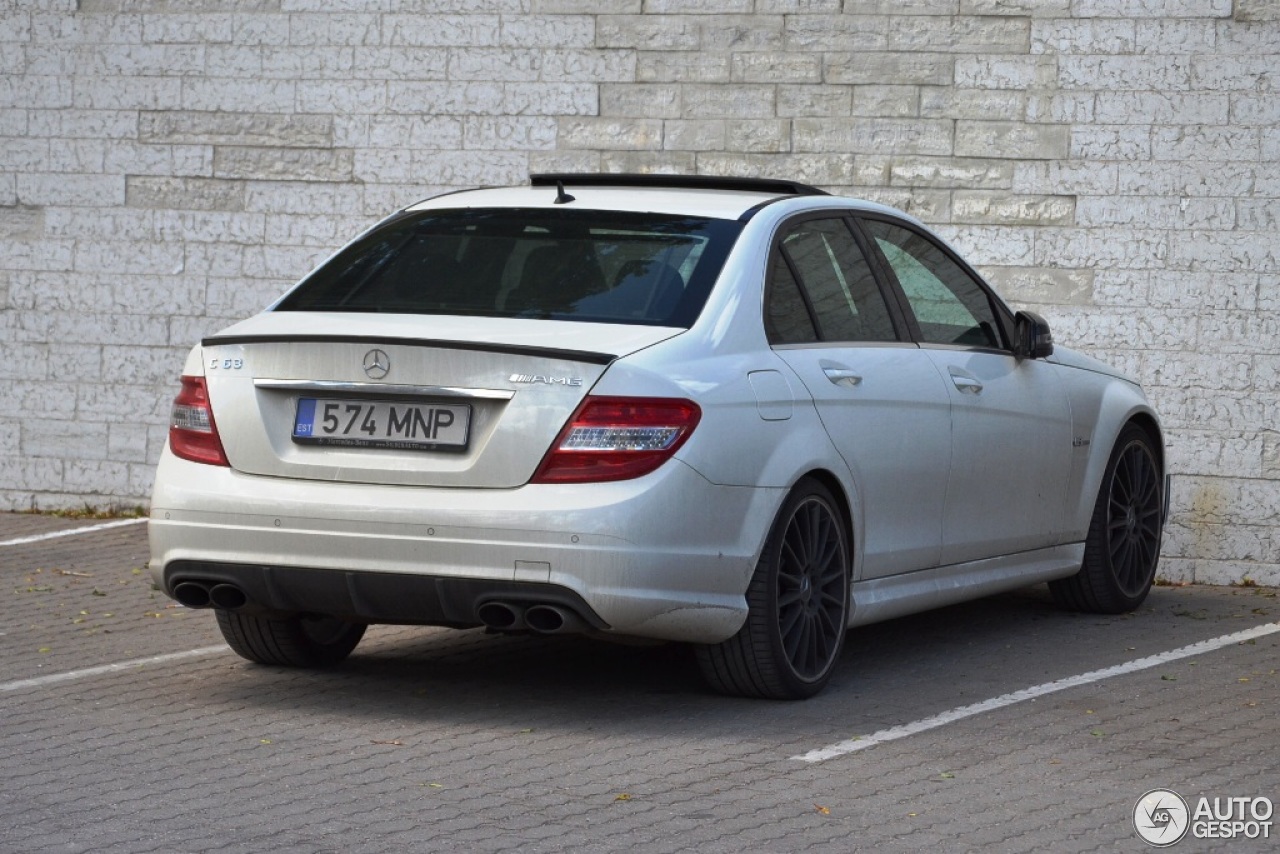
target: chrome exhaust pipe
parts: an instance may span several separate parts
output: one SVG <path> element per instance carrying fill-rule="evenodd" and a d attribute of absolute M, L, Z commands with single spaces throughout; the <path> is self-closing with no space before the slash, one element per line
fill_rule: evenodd
<path fill-rule="evenodd" d="M 243 608 L 248 602 L 246 594 L 238 587 L 232 584 L 218 583 L 208 590 L 208 602 L 214 607 L 226 610 L 233 611 Z"/>
<path fill-rule="evenodd" d="M 541 604 L 532 606 L 525 611 L 525 621 L 530 629 L 541 634 L 551 634 L 579 632 L 585 629 L 586 624 L 578 615 L 571 611 L 558 606 Z"/>
<path fill-rule="evenodd" d="M 185 581 L 176 585 L 173 590 L 173 598 L 181 604 L 189 608 L 197 609 L 210 607 L 211 601 L 209 587 L 203 583 L 194 581 Z"/>
<path fill-rule="evenodd" d="M 487 628 L 498 631 L 514 631 L 526 628 L 525 615 L 522 609 L 505 602 L 489 601 L 479 606 L 476 613 L 478 618 Z"/>

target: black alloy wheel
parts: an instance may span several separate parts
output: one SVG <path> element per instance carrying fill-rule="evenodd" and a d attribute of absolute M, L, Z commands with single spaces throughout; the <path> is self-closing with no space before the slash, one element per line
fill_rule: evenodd
<path fill-rule="evenodd" d="M 704 675 L 711 687 L 726 694 L 777 699 L 801 699 L 817 693 L 827 684 L 842 649 L 849 613 L 850 550 L 847 524 L 829 490 L 816 480 L 804 480 L 792 491 L 780 510 L 747 591 L 748 611 L 747 621 L 735 636 L 719 644 L 698 647 L 698 659 Z"/>

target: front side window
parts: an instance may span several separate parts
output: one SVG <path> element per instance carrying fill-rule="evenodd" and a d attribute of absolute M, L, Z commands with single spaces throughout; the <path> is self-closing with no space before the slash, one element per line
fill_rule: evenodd
<path fill-rule="evenodd" d="M 839 342 L 894 341 L 896 336 L 885 301 L 869 265 L 842 218 L 804 220 L 792 226 L 783 234 L 774 258 L 770 296 L 766 320 L 772 343 L 799 343 L 818 339 Z M 803 311 L 807 316 L 797 317 Z"/>
<path fill-rule="evenodd" d="M 535 209 L 466 209 L 409 213 L 388 221 L 338 254 L 282 300 L 275 310 L 470 315 L 571 320 L 688 327 L 696 319 L 742 226 L 736 222 L 695 217 Z"/>
<path fill-rule="evenodd" d="M 923 341 L 930 343 L 997 348 L 1003 347 L 995 313 L 986 291 L 937 244 L 915 231 L 880 220 L 866 220 L 861 223 L 871 235 L 898 282 L 917 321 Z"/>

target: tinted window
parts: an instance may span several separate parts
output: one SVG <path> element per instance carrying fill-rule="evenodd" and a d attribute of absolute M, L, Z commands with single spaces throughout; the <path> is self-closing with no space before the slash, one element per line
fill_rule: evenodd
<path fill-rule="evenodd" d="M 896 277 L 916 319 L 924 342 L 1000 348 L 1002 344 L 994 311 L 986 291 L 939 246 L 926 237 L 911 230 L 882 221 L 870 220 L 863 222 Z"/>
<path fill-rule="evenodd" d="M 453 314 L 564 319 L 689 327 L 696 318 L 741 227 L 737 222 L 690 217 L 533 209 L 432 211 L 407 214 L 385 223 L 337 255 L 289 294 L 276 310 Z"/>
<path fill-rule="evenodd" d="M 800 337 L 799 332 L 806 328 L 825 341 L 893 341 L 896 337 L 886 305 L 869 266 L 843 219 L 807 220 L 790 227 L 781 240 L 775 260 L 769 315 L 775 343 L 815 340 L 811 337 Z M 812 314 L 789 335 L 779 320 L 780 308 L 790 315 L 803 308 Z"/>
<path fill-rule="evenodd" d="M 767 337 L 771 343 L 801 343 L 817 341 L 818 337 L 809 309 L 806 305 L 797 282 L 784 258 L 779 254 L 774 260 L 770 293 L 765 320 Z"/>

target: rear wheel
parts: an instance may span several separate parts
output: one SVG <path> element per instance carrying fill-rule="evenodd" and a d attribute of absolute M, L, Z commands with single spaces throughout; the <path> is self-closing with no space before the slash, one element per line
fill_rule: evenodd
<path fill-rule="evenodd" d="M 1084 560 L 1080 571 L 1075 576 L 1050 583 L 1050 589 L 1058 603 L 1073 609 L 1099 613 L 1122 613 L 1138 607 L 1146 597 L 1154 580 L 1162 535 L 1163 513 L 1163 476 L 1149 435 L 1140 428 L 1130 424 L 1121 432 L 1105 471 L 1087 537 Z"/>
<path fill-rule="evenodd" d="M 708 683 L 721 693 L 773 699 L 801 699 L 818 693 L 827 683 L 841 652 L 849 614 L 849 545 L 844 520 L 829 490 L 815 480 L 804 480 L 788 496 L 775 521 L 747 592 L 749 610 L 746 622 L 735 636 L 721 643 L 696 647 L 699 664 Z"/>
<path fill-rule="evenodd" d="M 238 613 L 215 608 L 219 627 L 228 645 L 240 656 L 260 664 L 306 668 L 330 666 L 343 660 L 352 652 L 363 636 L 367 625 L 328 616 L 307 616 L 277 617 Z"/>

